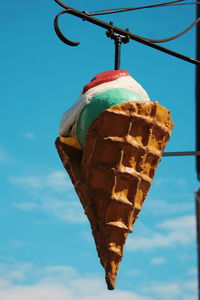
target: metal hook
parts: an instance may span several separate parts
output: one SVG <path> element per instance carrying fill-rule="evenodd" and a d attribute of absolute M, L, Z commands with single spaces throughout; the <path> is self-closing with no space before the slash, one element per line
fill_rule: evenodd
<path fill-rule="evenodd" d="M 58 25 L 58 20 L 60 15 L 68 13 L 72 10 L 71 9 L 68 9 L 64 10 L 57 15 L 54 20 L 54 28 L 57 35 L 61 41 L 68 45 L 73 46 L 77 46 L 81 43 L 77 42 L 74 42 L 65 37 L 60 30 L 59 26 Z"/>

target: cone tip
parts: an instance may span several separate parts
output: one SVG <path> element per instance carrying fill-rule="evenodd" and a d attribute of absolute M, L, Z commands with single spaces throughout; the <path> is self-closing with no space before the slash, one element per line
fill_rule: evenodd
<path fill-rule="evenodd" d="M 106 274 L 106 278 L 105 276 L 108 290 L 114 290 L 115 288 L 115 286 L 116 276 L 115 276 L 109 272 L 107 273 Z"/>

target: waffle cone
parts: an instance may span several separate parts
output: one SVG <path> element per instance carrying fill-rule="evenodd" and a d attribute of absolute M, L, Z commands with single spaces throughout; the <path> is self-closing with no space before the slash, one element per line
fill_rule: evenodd
<path fill-rule="evenodd" d="M 105 270 L 108 289 L 114 289 L 116 277 L 120 262 L 123 256 L 123 250 L 127 235 L 130 232 L 140 210 L 151 185 L 152 179 L 158 164 L 162 156 L 162 153 L 171 134 L 171 130 L 173 126 L 169 111 L 156 102 L 131 102 L 118 105 L 106 110 L 93 122 L 88 131 L 86 139 L 86 144 L 83 151 L 74 148 L 61 143 L 58 138 L 56 141 L 56 146 L 63 164 L 70 176 L 82 204 L 85 212 L 90 222 L 98 253 L 101 263 Z"/>

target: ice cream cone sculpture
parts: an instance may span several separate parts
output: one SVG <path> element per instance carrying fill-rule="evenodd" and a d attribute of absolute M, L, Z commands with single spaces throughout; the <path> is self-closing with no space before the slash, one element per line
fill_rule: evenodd
<path fill-rule="evenodd" d="M 56 141 L 56 146 L 63 164 L 70 177 L 90 223 L 100 261 L 105 270 L 105 275 L 108 289 L 114 289 L 117 273 L 123 254 L 123 250 L 128 233 L 132 232 L 132 228 L 135 221 L 150 188 L 155 171 L 160 160 L 164 149 L 170 137 L 173 126 L 169 111 L 157 102 L 150 101 L 148 96 L 142 87 L 125 71 L 108 71 L 99 74 L 85 87 L 77 102 L 70 110 L 65 113 L 61 122 L 60 135 Z"/>

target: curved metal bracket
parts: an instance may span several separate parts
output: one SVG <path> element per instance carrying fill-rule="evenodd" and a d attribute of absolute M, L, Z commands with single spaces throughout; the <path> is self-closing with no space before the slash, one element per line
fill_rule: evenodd
<path fill-rule="evenodd" d="M 64 10 L 57 15 L 54 20 L 54 28 L 57 35 L 61 41 L 68 45 L 73 46 L 77 46 L 81 43 L 78 42 L 75 42 L 70 40 L 64 36 L 60 30 L 58 23 L 58 20 L 60 16 L 61 15 L 69 13 L 72 10 L 68 9 L 65 9 L 67 10 Z"/>
<path fill-rule="evenodd" d="M 58 36 L 64 43 L 69 45 L 72 46 L 76 46 L 80 44 L 78 42 L 74 42 L 66 38 L 61 32 L 58 26 L 58 19 L 61 14 L 65 14 L 68 13 L 80 18 L 85 21 L 87 21 L 103 28 L 107 30 L 108 30 L 112 29 L 115 33 L 125 37 L 128 36 L 129 39 L 136 41 L 150 47 L 158 50 L 165 53 L 191 63 L 193 64 L 200 65 L 200 61 L 191 58 L 181 54 L 173 51 L 151 42 L 146 39 L 136 35 L 132 33 L 112 25 L 103 21 L 99 19 L 94 18 L 87 14 L 87 12 L 82 12 L 74 9 L 64 4 L 59 0 L 55 0 L 55 2 L 64 8 L 65 8 L 65 10 L 59 13 L 56 17 L 54 21 L 54 24 L 55 30 Z"/>

